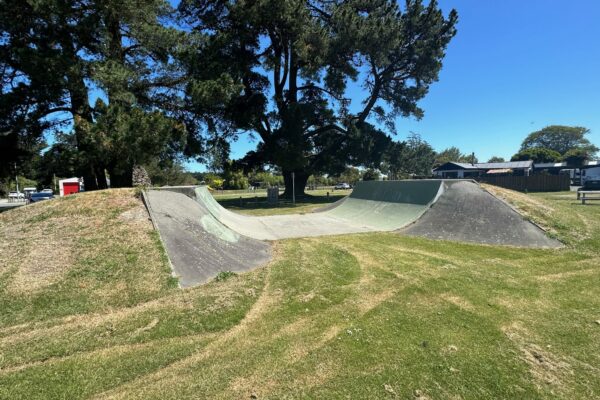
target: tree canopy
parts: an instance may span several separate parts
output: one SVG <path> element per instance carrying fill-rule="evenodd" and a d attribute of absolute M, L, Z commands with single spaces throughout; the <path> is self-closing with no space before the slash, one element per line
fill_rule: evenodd
<path fill-rule="evenodd" d="M 16 161 L 22 164 L 42 147 L 45 133 L 57 130 L 68 131 L 72 129 L 73 139 L 68 139 L 77 152 L 75 173 L 85 178 L 86 189 L 107 187 L 105 171 L 109 173 L 115 186 L 130 183 L 132 165 L 124 165 L 124 152 L 142 154 L 149 158 L 164 154 L 164 149 L 148 148 L 146 144 L 156 142 L 151 137 L 156 132 L 140 130 L 153 127 L 157 119 L 155 109 L 161 109 L 161 114 L 168 118 L 172 97 L 169 92 L 180 77 L 173 67 L 172 59 L 182 34 L 166 24 L 164 20 L 173 12 L 166 0 L 156 0 L 141 2 L 133 0 L 40 0 L 35 2 L 12 0 L 5 0 L 0 12 L 0 58 L 2 85 L 0 96 L 0 147 L 3 151 L 0 175 L 6 161 Z M 97 118 L 108 115 L 119 124 L 119 131 L 103 129 Z M 92 96 L 104 98 L 109 102 L 109 107 L 97 109 L 92 105 Z M 178 131 L 168 142 L 181 142 L 182 134 Z M 131 140 L 131 135 L 145 136 L 144 140 Z M 124 141 L 115 140 L 114 134 L 128 139 Z M 129 118 L 137 119 L 135 124 L 125 122 Z M 62 148 L 57 145 L 55 152 Z"/>
<path fill-rule="evenodd" d="M 251 2 L 214 0 L 182 0 L 179 10 L 188 25 L 203 39 L 189 59 L 188 72 L 194 80 L 187 92 L 190 103 L 210 116 L 211 126 L 221 134 L 234 136 L 241 131 L 251 132 L 261 138 L 257 150 L 249 153 L 242 162 L 249 169 L 265 163 L 281 167 L 289 196 L 291 174 L 295 172 L 297 188 L 302 192 L 309 175 L 321 172 L 340 173 L 348 165 L 376 166 L 390 141 L 389 136 L 372 124 L 377 121 L 391 130 L 396 116 L 422 116 L 423 112 L 417 105 L 438 77 L 446 47 L 455 33 L 457 15 L 454 10 L 445 18 L 435 0 L 426 5 L 420 0 L 407 1 L 402 9 L 394 0 L 336 0 L 332 1 L 318 0 L 264 0 Z M 353 102 L 348 91 L 350 85 L 361 85 L 365 98 Z M 227 100 L 225 104 L 214 103 L 216 86 L 219 98 Z"/>
<path fill-rule="evenodd" d="M 64 172 L 84 177 L 87 190 L 107 187 L 107 173 L 113 186 L 129 186 L 134 165 L 140 163 L 167 168 L 180 164 L 181 158 L 192 157 L 222 166 L 229 160 L 229 144 L 245 131 L 259 139 L 257 148 L 231 166 L 231 171 L 250 170 L 273 165 L 281 171 L 289 195 L 291 173 L 295 173 L 297 190 L 302 191 L 310 174 L 339 174 L 349 166 L 379 168 L 390 147 L 402 148 L 405 144 L 393 144 L 396 117 L 423 117 L 418 103 L 438 78 L 447 46 L 456 32 L 457 13 L 442 14 L 436 1 L 408 0 L 401 6 L 394 0 L 260 0 L 256 1 L 182 0 L 176 13 L 167 0 L 40 0 L 34 1 L 5 0 L 0 11 L 0 177 L 13 173 L 15 161 L 22 167 L 38 157 L 47 137 L 58 132 L 48 153 L 41 161 Z M 350 98 L 356 87 L 362 88 L 363 98 Z"/>
<path fill-rule="evenodd" d="M 521 151 L 514 155 L 511 159 L 511 161 L 523 161 L 532 160 L 537 163 L 559 162 L 562 158 L 561 154 L 556 151 L 550 149 L 544 148 L 530 148 Z"/>
<path fill-rule="evenodd" d="M 385 153 L 381 168 L 383 172 L 388 174 L 388 180 L 407 178 L 413 176 L 430 176 L 434 163 L 436 154 L 432 147 L 417 134 L 412 133 L 409 137 L 406 142 L 393 142 Z"/>
<path fill-rule="evenodd" d="M 525 150 L 542 148 L 554 151 L 563 156 L 571 150 L 577 149 L 587 153 L 588 157 L 593 157 L 599 151 L 598 147 L 592 144 L 586 137 L 590 132 L 589 129 L 582 127 L 575 127 L 556 125 L 552 125 L 530 134 L 523 140 L 520 150 L 521 152 Z"/>
<path fill-rule="evenodd" d="M 437 166 L 450 162 L 472 163 L 477 163 L 478 159 L 472 154 L 463 154 L 458 147 L 452 146 L 436 154 L 434 164 Z"/>

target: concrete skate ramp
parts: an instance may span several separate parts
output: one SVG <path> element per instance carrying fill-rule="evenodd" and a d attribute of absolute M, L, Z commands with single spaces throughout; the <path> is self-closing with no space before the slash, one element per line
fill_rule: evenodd
<path fill-rule="evenodd" d="M 228 271 L 240 272 L 249 270 L 270 261 L 271 255 L 271 249 L 268 243 L 245 237 L 231 230 L 216 220 L 204 206 L 188 196 L 194 191 L 180 190 L 172 189 L 177 191 L 163 190 L 150 190 L 146 192 L 146 203 L 164 244 L 173 268 L 173 272 L 179 279 L 181 287 L 187 287 L 206 282 L 216 276 L 219 272 Z"/>
<path fill-rule="evenodd" d="M 543 230 L 525 219 L 505 203 L 480 187 L 477 183 L 470 181 L 444 181 L 445 188 L 444 193 L 428 212 L 414 223 L 399 231 L 404 234 L 429 238 L 500 245 L 510 245 L 524 247 L 558 248 L 562 246 L 560 242 L 547 236 Z"/>
<path fill-rule="evenodd" d="M 214 218 L 233 231 L 245 236 L 260 240 L 270 240 L 364 232 L 397 230 L 416 220 L 426 211 L 442 192 L 443 186 L 441 180 L 422 180 L 418 181 L 408 181 L 360 182 L 349 196 L 335 207 L 321 212 L 298 215 L 283 215 L 255 217 L 238 214 L 225 209 L 215 200 L 205 186 L 194 189 L 198 203 L 207 208 Z"/>

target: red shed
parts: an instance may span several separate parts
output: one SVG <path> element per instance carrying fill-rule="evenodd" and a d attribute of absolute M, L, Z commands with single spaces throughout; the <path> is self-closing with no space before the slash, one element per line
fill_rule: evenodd
<path fill-rule="evenodd" d="M 80 182 L 79 178 L 69 178 L 67 179 L 59 180 L 60 196 L 65 196 L 70 194 L 77 193 L 80 191 Z"/>

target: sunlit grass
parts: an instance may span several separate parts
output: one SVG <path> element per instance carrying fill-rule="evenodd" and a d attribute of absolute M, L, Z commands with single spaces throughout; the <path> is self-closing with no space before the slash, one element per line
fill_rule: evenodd
<path fill-rule="evenodd" d="M 559 250 L 538 250 L 436 241 L 385 233 L 288 240 L 276 243 L 274 262 L 250 273 L 231 275 L 194 289 L 178 290 L 173 284 L 161 246 L 146 222 L 134 216 L 139 204 L 130 191 L 110 191 L 12 211 L 0 214 L 0 399 L 95 398 L 150 399 L 290 399 L 383 399 L 387 398 L 456 399 L 587 399 L 600 398 L 600 206 L 577 204 L 572 193 L 523 195 L 502 191 L 503 196 L 535 222 L 546 227 L 568 246 Z M 56 264 L 54 273 L 25 268 L 19 260 L 40 257 L 41 245 L 46 242 L 69 245 L 70 262 Z M 69 242 L 60 241 L 66 223 Z M 75 223 L 66 221 L 75 214 Z"/>

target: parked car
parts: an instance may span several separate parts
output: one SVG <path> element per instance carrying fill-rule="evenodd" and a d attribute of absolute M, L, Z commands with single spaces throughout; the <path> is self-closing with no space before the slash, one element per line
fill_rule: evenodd
<path fill-rule="evenodd" d="M 39 192 L 38 193 L 34 193 L 30 195 L 29 201 L 32 203 L 38 202 L 40 201 L 53 199 L 54 197 L 53 193 L 49 193 Z"/>
<path fill-rule="evenodd" d="M 43 193 L 48 193 L 53 194 L 53 190 L 51 189 L 45 188 L 47 189 L 44 189 L 40 192 Z"/>
<path fill-rule="evenodd" d="M 335 191 L 336 190 L 345 190 L 353 188 L 347 183 L 339 183 L 334 186 Z"/>
<path fill-rule="evenodd" d="M 8 197 L 9 201 L 20 201 L 25 199 L 25 197 L 24 193 L 15 191 L 11 191 L 10 193 L 9 191 Z"/>
<path fill-rule="evenodd" d="M 583 190 L 600 190 L 600 167 L 595 167 L 582 170 L 582 175 L 581 179 L 582 179 Z"/>

